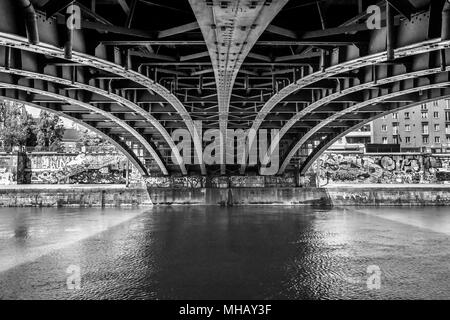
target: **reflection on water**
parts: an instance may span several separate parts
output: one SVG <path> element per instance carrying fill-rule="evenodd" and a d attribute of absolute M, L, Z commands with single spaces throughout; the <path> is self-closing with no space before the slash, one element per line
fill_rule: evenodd
<path fill-rule="evenodd" d="M 230 208 L 208 207 L 165 207 L 145 211 L 106 209 L 0 209 L 0 298 L 42 299 L 73 298 L 92 299 L 292 299 L 420 298 L 450 298 L 449 236 L 450 232 L 450 216 L 445 208 L 340 209 L 322 210 L 300 207 L 256 207 Z M 81 290 L 73 291 L 67 289 L 67 268 L 73 264 L 81 268 Z M 370 290 L 367 285 L 369 265 L 381 268 L 381 286 L 379 290 Z"/>

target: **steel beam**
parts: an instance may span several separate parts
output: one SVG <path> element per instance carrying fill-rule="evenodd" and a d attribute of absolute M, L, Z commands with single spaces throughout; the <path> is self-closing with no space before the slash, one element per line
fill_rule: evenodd
<path fill-rule="evenodd" d="M 263 120 L 275 107 L 279 102 L 283 101 L 286 97 L 295 92 L 312 84 L 329 77 L 348 72 L 365 67 L 387 61 L 387 56 L 384 46 L 380 46 L 376 53 L 372 53 L 364 57 L 357 56 L 344 63 L 337 63 L 323 71 L 319 71 L 312 73 L 289 85 L 281 90 L 269 99 L 269 100 L 260 111 L 255 120 L 251 129 L 252 132 L 257 132 Z M 446 46 L 450 45 L 450 41 L 444 41 L 440 39 L 428 39 L 428 34 L 422 30 L 423 26 L 415 21 L 404 24 L 404 29 L 400 29 L 399 32 L 415 32 L 415 37 L 407 38 L 411 43 L 406 43 L 401 47 L 395 49 L 395 58 L 420 54 L 446 48 Z M 429 23 L 428 16 L 424 14 L 417 17 L 425 24 Z M 249 143 L 253 143 L 252 138 Z"/>
<path fill-rule="evenodd" d="M 143 138 L 136 130 L 120 119 L 108 112 L 91 105 L 84 103 L 72 98 L 58 94 L 49 92 L 45 90 L 38 89 L 27 86 L 10 83 L 5 83 L 4 81 L 0 83 L 0 88 L 18 90 L 37 94 L 55 99 L 64 101 L 71 104 L 76 105 L 87 110 L 100 114 L 124 129 L 128 132 L 140 142 L 144 147 L 153 157 L 164 175 L 168 175 L 169 173 L 161 159 L 160 159 L 158 154 L 146 139 Z"/>
<path fill-rule="evenodd" d="M 225 175 L 225 149 L 228 115 L 231 95 L 237 74 L 249 52 L 273 19 L 284 6 L 288 0 L 279 0 L 275 2 L 256 2 L 249 5 L 240 1 L 213 3 L 211 7 L 204 0 L 189 0 L 203 35 L 209 51 L 216 77 L 218 95 L 219 115 L 219 129 L 221 133 L 221 173 Z"/>
<path fill-rule="evenodd" d="M 290 151 L 283 161 L 283 162 L 279 170 L 279 174 L 283 173 L 286 168 L 297 151 L 306 143 L 309 138 L 319 130 L 324 127 L 325 127 L 330 123 L 338 119 L 344 115 L 350 113 L 355 112 L 362 108 L 369 106 L 373 104 L 381 103 L 391 98 L 400 96 L 412 93 L 431 90 L 438 88 L 447 88 L 450 86 L 450 82 L 447 77 L 446 81 L 439 82 L 427 85 L 412 88 L 393 93 L 387 94 L 383 96 L 372 99 L 355 105 L 335 114 L 327 119 L 322 121 L 316 126 L 311 130 L 303 136 L 300 139 Z M 418 98 L 423 97 L 419 95 Z"/>
<path fill-rule="evenodd" d="M 72 61 L 94 68 L 106 71 L 138 83 L 141 85 L 165 98 L 185 121 L 185 125 L 193 136 L 197 135 L 196 129 L 189 114 L 179 99 L 168 90 L 150 79 L 144 75 L 138 72 L 124 69 L 123 67 L 116 64 L 87 54 L 74 51 Z M 27 40 L 20 36 L 6 33 L 0 31 L 0 45 L 20 48 L 24 50 L 48 55 L 60 58 L 64 58 L 64 51 L 59 47 L 49 44 L 30 45 Z M 196 155 L 202 155 L 202 147 L 199 140 L 194 139 L 194 143 Z M 200 160 L 200 166 L 202 174 L 206 174 L 206 168 L 201 158 Z"/>
<path fill-rule="evenodd" d="M 151 124 L 162 136 L 171 149 L 180 167 L 180 169 L 183 174 L 188 174 L 178 149 L 167 131 L 156 118 L 136 104 L 118 95 L 87 84 L 45 74 L 46 73 L 36 73 L 24 70 L 19 70 L 11 68 L 1 67 L 0 65 L 0 72 L 12 74 L 19 76 L 43 80 L 62 85 L 67 86 L 67 89 L 80 89 L 100 95 L 100 96 L 112 100 L 107 100 L 107 103 L 111 103 L 115 102 L 125 107 L 139 115 Z"/>
<path fill-rule="evenodd" d="M 148 171 L 144 164 L 143 164 L 132 150 L 115 135 L 109 135 L 104 132 L 85 122 L 76 117 L 67 114 L 63 112 L 54 110 L 54 109 L 35 104 L 28 101 L 24 101 L 13 98 L 6 96 L 0 96 L 0 100 L 7 100 L 16 102 L 22 104 L 57 115 L 62 118 L 64 118 L 84 127 L 102 137 L 110 143 L 129 160 L 144 178 L 149 175 Z"/>

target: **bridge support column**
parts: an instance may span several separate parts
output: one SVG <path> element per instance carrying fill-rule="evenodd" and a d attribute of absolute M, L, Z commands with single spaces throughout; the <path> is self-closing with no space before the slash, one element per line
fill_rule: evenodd
<path fill-rule="evenodd" d="M 31 0 L 18 0 L 19 4 L 22 8 L 25 18 L 26 27 L 28 39 L 30 43 L 31 44 L 35 45 L 39 44 L 39 32 L 38 28 L 36 11 L 30 1 Z"/>
<path fill-rule="evenodd" d="M 450 2 L 447 0 L 445 3 L 442 14 L 442 23 L 441 36 L 442 40 L 450 40 Z"/>

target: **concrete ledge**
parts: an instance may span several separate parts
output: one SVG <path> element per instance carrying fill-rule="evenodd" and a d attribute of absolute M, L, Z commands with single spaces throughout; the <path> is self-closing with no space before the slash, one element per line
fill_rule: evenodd
<path fill-rule="evenodd" d="M 126 207 L 146 206 L 152 205 L 146 189 L 138 186 L 128 187 L 128 188 L 123 185 L 11 185 L 0 187 L 0 207 Z"/>
<path fill-rule="evenodd" d="M 211 205 L 230 206 L 253 205 L 288 205 L 331 206 L 450 206 L 450 185 L 364 185 L 330 185 L 325 188 L 193 188 L 178 189 L 164 188 L 152 188 L 146 189 L 140 186 L 132 186 L 127 188 L 123 185 L 13 185 L 0 187 L 0 207 L 130 207 L 158 205 Z"/>
<path fill-rule="evenodd" d="M 154 205 L 226 205 L 230 206 L 235 205 L 308 205 L 327 206 L 331 205 L 326 189 L 310 188 L 212 188 L 191 188 L 181 189 L 159 188 L 148 188 L 149 194 Z"/>
<path fill-rule="evenodd" d="M 381 185 L 377 184 L 365 185 L 331 185 L 326 188 L 334 206 L 427 206 L 450 206 L 450 185 L 433 184 L 409 185 Z"/>
<path fill-rule="evenodd" d="M 159 188 L 149 188 L 150 198 L 155 205 L 238 205 L 299 205 L 322 206 L 438 206 L 450 206 L 450 185 L 364 185 L 332 185 L 325 188 L 221 188 L 190 188 L 181 189 Z"/>

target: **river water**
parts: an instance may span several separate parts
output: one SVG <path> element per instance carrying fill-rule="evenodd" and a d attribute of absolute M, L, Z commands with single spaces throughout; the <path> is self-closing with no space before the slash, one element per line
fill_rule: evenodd
<path fill-rule="evenodd" d="M 208 207 L 169 207 L 144 210 L 92 209 L 46 209 L 8 208 L 0 209 L 0 299 L 429 299 L 450 299 L 450 213 L 448 208 L 387 208 L 315 209 L 304 207 L 285 207 L 275 206 L 230 208 Z M 80 283 L 80 289 L 72 290 L 71 283 Z"/>

